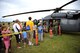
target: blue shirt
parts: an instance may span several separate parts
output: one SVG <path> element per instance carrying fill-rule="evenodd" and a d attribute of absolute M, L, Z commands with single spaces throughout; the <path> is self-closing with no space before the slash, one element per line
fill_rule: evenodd
<path fill-rule="evenodd" d="M 42 26 L 38 26 L 38 33 L 43 33 L 43 27 Z"/>
<path fill-rule="evenodd" d="M 27 38 L 27 32 L 23 32 L 22 34 L 23 38 Z"/>

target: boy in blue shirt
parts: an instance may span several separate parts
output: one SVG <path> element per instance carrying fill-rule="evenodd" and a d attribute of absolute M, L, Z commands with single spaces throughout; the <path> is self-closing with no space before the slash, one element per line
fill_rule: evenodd
<path fill-rule="evenodd" d="M 23 30 L 22 35 L 24 43 L 24 48 L 26 46 L 26 42 L 28 45 L 28 36 L 26 30 Z"/>
<path fill-rule="evenodd" d="M 40 22 L 38 25 L 38 35 L 39 41 L 43 41 L 43 28 Z"/>

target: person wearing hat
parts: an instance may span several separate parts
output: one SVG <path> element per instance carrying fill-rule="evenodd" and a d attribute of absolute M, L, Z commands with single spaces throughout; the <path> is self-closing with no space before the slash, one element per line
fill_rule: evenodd
<path fill-rule="evenodd" d="M 27 18 L 30 20 L 26 22 L 26 28 L 27 26 L 31 28 L 26 32 L 28 32 L 29 42 L 28 44 L 31 45 L 33 45 L 32 41 L 33 37 L 33 30 L 34 22 L 32 21 L 32 17 Z"/>

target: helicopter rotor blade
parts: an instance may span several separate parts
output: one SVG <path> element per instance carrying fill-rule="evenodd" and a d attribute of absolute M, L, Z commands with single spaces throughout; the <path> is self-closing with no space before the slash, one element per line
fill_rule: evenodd
<path fill-rule="evenodd" d="M 73 0 L 61 6 L 60 9 L 64 7 L 69 4 L 73 3 L 74 2 L 78 0 Z"/>
<path fill-rule="evenodd" d="M 64 10 L 75 11 L 80 11 L 80 10 L 70 9 L 62 9 L 60 10 Z"/>
<path fill-rule="evenodd" d="M 2 16 L 3 18 L 13 16 L 19 15 L 32 13 L 43 12 L 52 11 L 56 9 L 48 9 L 46 10 L 42 10 L 32 11 L 28 12 L 18 13 L 15 14 Z"/>
<path fill-rule="evenodd" d="M 56 8 L 56 9 L 53 13 L 59 12 L 61 9 L 67 5 L 68 5 L 78 0 L 73 0 L 65 4 L 58 8 Z"/>
<path fill-rule="evenodd" d="M 54 10 L 53 14 L 54 13 L 55 13 L 61 10 L 61 8 L 62 8 L 67 5 L 76 1 L 78 0 L 73 0 L 69 2 L 58 8 L 54 9 L 42 10 L 33 11 L 20 13 L 9 15 L 2 16 L 3 18 L 13 16 L 25 14 L 33 13 L 42 12 L 53 11 Z"/>

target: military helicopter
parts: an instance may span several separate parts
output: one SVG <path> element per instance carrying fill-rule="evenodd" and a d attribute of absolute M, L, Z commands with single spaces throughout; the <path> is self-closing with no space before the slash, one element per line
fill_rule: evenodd
<path fill-rule="evenodd" d="M 79 13 L 80 10 L 66 9 L 61 9 L 64 7 L 69 4 L 73 3 L 74 2 L 78 0 L 73 0 L 65 4 L 58 8 L 54 9 L 41 10 L 35 11 L 26 12 L 20 13 L 9 15 L 2 16 L 4 17 L 2 18 L 13 16 L 25 14 L 34 13 L 41 12 L 54 11 L 51 15 L 46 16 L 46 17 L 57 20 L 61 20 L 60 21 L 61 30 L 67 32 L 80 32 L 80 11 Z M 58 11 L 64 11 L 65 10 L 76 11 L 74 12 L 69 12 L 63 13 Z"/>

